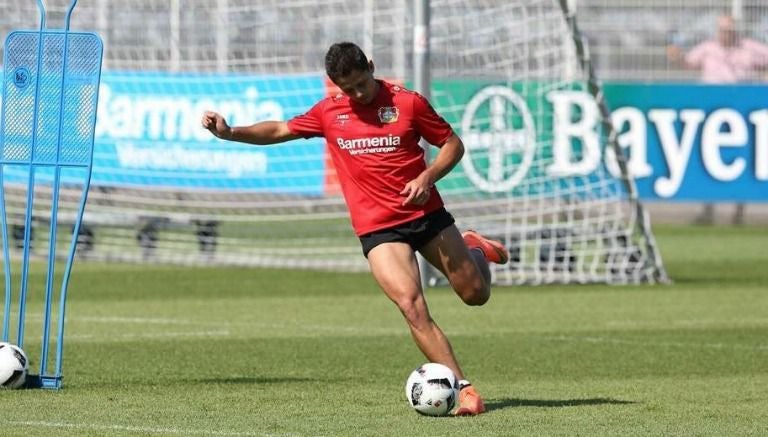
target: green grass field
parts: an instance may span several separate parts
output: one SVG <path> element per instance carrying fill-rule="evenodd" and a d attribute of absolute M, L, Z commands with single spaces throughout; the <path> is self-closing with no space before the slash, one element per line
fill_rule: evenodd
<path fill-rule="evenodd" d="M 727 228 L 657 227 L 656 233 L 673 286 L 600 286 L 498 287 L 486 307 L 467 308 L 446 288 L 427 290 L 433 315 L 452 341 L 464 369 L 486 399 L 489 413 L 475 418 L 429 418 L 416 415 L 405 401 L 403 385 L 410 371 L 424 361 L 411 340 L 401 316 L 367 274 L 333 274 L 301 271 L 79 264 L 74 269 L 68 306 L 63 391 L 0 391 L 0 435 L 59 435 L 369 436 L 688 435 L 768 435 L 768 230 L 760 228 Z M 39 300 L 30 304 L 30 318 L 39 310 Z M 40 353 L 31 343 L 25 348 L 33 358 Z"/>

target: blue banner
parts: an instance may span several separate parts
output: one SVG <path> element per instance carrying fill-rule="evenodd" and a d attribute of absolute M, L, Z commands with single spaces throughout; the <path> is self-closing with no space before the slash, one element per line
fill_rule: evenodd
<path fill-rule="evenodd" d="M 619 134 L 619 142 L 630 154 L 630 171 L 634 175 L 641 198 L 653 200 L 698 201 L 768 201 L 768 85 L 736 85 L 726 86 L 687 84 L 624 84 L 605 84 L 604 90 L 612 112 L 613 122 Z"/>
<path fill-rule="evenodd" d="M 200 120 L 204 111 L 211 110 L 221 113 L 231 125 L 249 125 L 262 120 L 286 120 L 305 111 L 326 94 L 322 75 L 241 76 L 235 75 L 179 75 L 136 73 L 112 73 L 103 75 L 96 131 L 93 183 L 97 185 L 148 186 L 259 191 L 316 195 L 322 194 L 324 177 L 324 143 L 321 139 L 303 140 L 272 146 L 259 146 L 221 141 L 201 127 Z"/>
<path fill-rule="evenodd" d="M 161 187 L 258 191 L 310 195 L 322 195 L 325 174 L 324 143 L 321 139 L 301 140 L 275 146 L 256 146 L 219 140 L 202 127 L 200 122 L 203 111 L 212 110 L 223 114 L 231 125 L 249 125 L 262 120 L 286 120 L 305 111 L 327 94 L 321 74 L 268 76 L 211 75 L 175 75 L 155 73 L 104 73 L 101 81 L 95 138 L 92 184 L 98 186 L 154 186 Z M 27 167 L 13 165 L 5 169 L 5 181 L 27 182 L 29 173 Z M 39 169 L 36 178 L 39 182 L 52 178 L 51 169 Z M 83 178 L 76 172 L 64 172 L 64 181 L 82 182 Z"/>
<path fill-rule="evenodd" d="M 222 113 L 232 125 L 247 125 L 263 120 L 285 120 L 304 112 L 327 93 L 323 74 L 269 76 L 144 73 L 109 73 L 102 75 L 95 138 L 93 184 L 105 186 L 146 186 L 322 195 L 328 190 L 327 158 L 323 139 L 300 140 L 276 146 L 255 146 L 218 140 L 200 126 L 200 117 L 206 109 Z M 636 181 L 641 199 L 647 200 L 690 201 L 768 201 L 768 85 L 740 85 L 724 86 L 689 84 L 609 83 L 603 85 L 620 143 L 629 157 L 629 169 Z M 583 91 L 565 89 L 548 92 L 543 110 L 554 114 L 555 125 L 540 127 L 554 137 L 553 162 L 545 168 L 550 177 L 587 176 L 598 170 L 602 159 L 614 174 L 619 174 L 611 151 L 601 157 L 594 134 L 599 128 L 596 107 Z M 442 107 L 438 96 L 434 102 L 438 111 L 451 116 L 451 108 Z M 27 180 L 26 172 L 18 170 L 18 180 Z M 14 178 L 15 170 L 9 167 L 5 178 Z M 581 145 L 583 151 L 571 150 L 569 144 Z M 454 125 L 462 119 L 463 112 L 454 116 Z M 454 84 L 457 89 L 466 89 L 459 83 Z"/>

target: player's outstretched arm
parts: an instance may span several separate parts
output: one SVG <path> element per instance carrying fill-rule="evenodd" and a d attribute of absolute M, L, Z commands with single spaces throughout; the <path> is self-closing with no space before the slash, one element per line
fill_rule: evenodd
<path fill-rule="evenodd" d="M 206 111 L 203 115 L 201 121 L 203 128 L 208 130 L 215 136 L 221 139 L 260 145 L 274 144 L 300 138 L 301 136 L 293 134 L 288 127 L 287 123 L 283 121 L 264 121 L 249 126 L 235 127 L 230 127 L 222 115 L 212 111 Z"/>

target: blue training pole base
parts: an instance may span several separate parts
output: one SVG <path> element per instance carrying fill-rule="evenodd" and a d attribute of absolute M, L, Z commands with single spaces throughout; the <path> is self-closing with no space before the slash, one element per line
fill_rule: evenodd
<path fill-rule="evenodd" d="M 62 384 L 62 376 L 34 375 L 27 375 L 27 377 L 24 386 L 26 388 L 38 388 L 53 389 L 57 390 L 61 388 Z"/>

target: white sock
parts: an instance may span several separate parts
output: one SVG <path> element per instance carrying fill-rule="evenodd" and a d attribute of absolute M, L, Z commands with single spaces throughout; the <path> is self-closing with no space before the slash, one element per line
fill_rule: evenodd
<path fill-rule="evenodd" d="M 471 386 L 471 383 L 467 380 L 463 379 L 458 381 L 459 386 L 459 390 L 463 389 L 468 386 Z"/>

